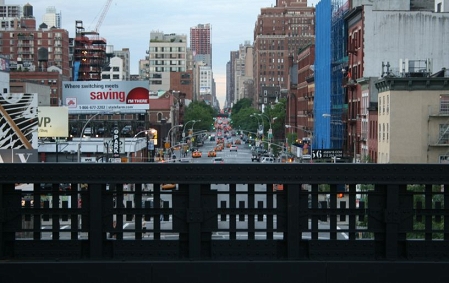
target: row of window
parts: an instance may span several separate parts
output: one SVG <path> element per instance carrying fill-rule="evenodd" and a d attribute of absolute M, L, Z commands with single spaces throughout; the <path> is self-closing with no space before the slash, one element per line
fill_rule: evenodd
<path fill-rule="evenodd" d="M 53 35 L 54 35 L 55 40 L 61 40 L 62 38 L 62 33 L 58 32 L 56 33 L 48 32 L 44 34 L 48 35 L 47 36 L 47 38 L 53 38 Z M 16 35 L 19 36 L 34 36 L 34 34 L 32 33 L 17 33 L 11 32 L 10 34 L 10 38 L 14 38 Z M 37 38 L 43 38 L 43 34 L 45 33 L 40 32 L 37 33 Z"/>
<path fill-rule="evenodd" d="M 185 52 L 186 50 L 186 48 L 184 47 L 150 47 L 148 51 L 153 53 L 156 52 Z"/>
<path fill-rule="evenodd" d="M 384 114 L 388 115 L 389 113 L 389 95 L 385 95 L 387 96 L 383 96 L 379 97 L 379 103 L 378 114 L 380 115 Z M 449 114 L 449 94 L 442 94 L 441 96 L 440 94 L 439 113 L 442 114 Z"/>
<path fill-rule="evenodd" d="M 103 80 L 107 80 L 111 79 L 111 75 L 109 74 L 102 74 L 102 78 Z M 118 74 L 113 74 L 112 77 L 112 79 L 117 80 L 121 79 L 120 78 L 120 75 Z"/>
<path fill-rule="evenodd" d="M 184 67 L 150 67 L 149 70 L 150 73 L 155 72 L 160 72 L 158 73 L 165 72 L 185 72 L 186 70 L 186 68 Z"/>
<path fill-rule="evenodd" d="M 152 65 L 185 65 L 185 61 L 183 60 L 150 60 L 149 64 Z"/>
<path fill-rule="evenodd" d="M 440 144 L 449 144 L 449 124 L 440 124 L 439 127 L 439 136 L 437 143 Z M 389 126 L 388 124 L 384 124 L 380 125 L 379 123 L 379 134 L 380 132 L 379 138 L 379 142 L 384 141 L 388 142 L 389 138 Z"/>

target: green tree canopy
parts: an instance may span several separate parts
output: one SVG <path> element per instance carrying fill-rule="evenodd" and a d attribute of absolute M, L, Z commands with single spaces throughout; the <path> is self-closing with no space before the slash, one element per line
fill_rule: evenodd
<path fill-rule="evenodd" d="M 240 99 L 232 108 L 232 114 L 237 113 L 242 109 L 249 108 L 252 106 L 252 101 L 248 98 L 242 98 L 244 99 Z"/>
<path fill-rule="evenodd" d="M 205 130 L 210 131 L 214 120 L 213 118 L 217 115 L 217 111 L 211 106 L 207 104 L 203 101 L 194 101 L 189 104 L 185 109 L 184 118 L 184 125 L 189 121 L 196 120 L 201 122 L 195 122 L 194 127 L 195 131 L 200 130 Z M 187 127 L 191 128 L 193 124 L 191 121 Z"/>

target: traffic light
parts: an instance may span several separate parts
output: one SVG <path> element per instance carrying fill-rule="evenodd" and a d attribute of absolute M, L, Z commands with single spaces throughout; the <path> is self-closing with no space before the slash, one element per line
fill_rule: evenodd
<path fill-rule="evenodd" d="M 344 196 L 344 194 L 342 193 L 338 193 L 337 196 L 337 198 L 343 198 Z"/>

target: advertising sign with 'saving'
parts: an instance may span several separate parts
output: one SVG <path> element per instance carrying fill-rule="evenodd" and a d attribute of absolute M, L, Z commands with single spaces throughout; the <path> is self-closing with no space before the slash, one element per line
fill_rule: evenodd
<path fill-rule="evenodd" d="M 62 93 L 64 104 L 69 108 L 69 114 L 86 113 L 96 113 L 100 111 L 110 112 L 119 111 L 123 113 L 130 112 L 143 112 L 149 109 L 149 89 L 148 82 L 142 81 L 65 81 L 63 84 L 63 93 Z"/>

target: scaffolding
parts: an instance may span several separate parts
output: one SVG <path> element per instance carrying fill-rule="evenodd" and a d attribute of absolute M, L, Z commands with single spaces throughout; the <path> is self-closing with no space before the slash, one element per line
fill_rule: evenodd
<path fill-rule="evenodd" d="M 94 31 L 85 31 L 82 21 L 76 21 L 76 37 L 74 41 L 74 68 L 73 72 L 75 81 L 101 81 L 101 73 L 103 69 L 108 63 L 108 58 L 106 50 L 107 43 L 105 39 L 100 37 L 98 32 Z"/>
<path fill-rule="evenodd" d="M 344 18 L 349 9 L 349 1 L 339 0 L 332 0 L 332 14 L 331 37 L 331 64 L 332 68 L 331 73 L 331 80 L 330 115 L 330 136 L 331 148 L 343 148 L 346 140 L 346 125 L 347 121 L 346 116 L 348 106 L 345 100 L 345 90 L 342 83 L 343 79 L 343 74 L 342 70 L 348 67 L 347 42 L 347 29 Z"/>

